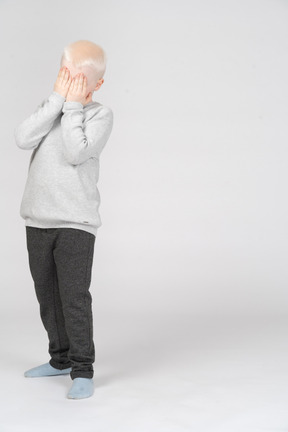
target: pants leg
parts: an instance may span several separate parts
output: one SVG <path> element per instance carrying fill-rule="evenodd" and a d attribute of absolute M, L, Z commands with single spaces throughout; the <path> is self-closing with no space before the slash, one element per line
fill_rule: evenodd
<path fill-rule="evenodd" d="M 92 296 L 89 290 L 90 285 L 94 251 L 95 235 L 79 229 L 69 228 L 59 228 L 56 242 L 53 252 L 57 272 L 59 291 L 62 303 L 63 313 L 65 320 L 65 325 L 70 344 L 69 351 L 69 358 L 72 368 L 70 375 L 72 379 L 79 377 L 93 378 L 94 373 L 92 364 L 95 360 L 95 348 L 93 340 Z M 53 366 L 53 359 L 50 364 Z"/>
<path fill-rule="evenodd" d="M 53 247 L 55 240 L 55 230 L 48 230 L 26 226 L 26 236 L 27 248 L 29 256 L 29 265 L 35 288 L 36 295 L 40 306 L 40 316 L 43 324 L 48 334 L 49 344 L 49 353 L 54 362 L 55 366 L 59 369 L 64 369 L 70 367 L 71 363 L 68 357 L 69 345 L 69 339 L 65 327 L 65 323 L 59 291 L 56 267 L 53 254 Z"/>
<path fill-rule="evenodd" d="M 37 298 L 39 302 L 41 318 L 49 338 L 49 352 L 51 356 L 50 364 L 55 368 L 62 369 L 72 366 L 71 378 L 82 377 L 92 378 L 94 374 L 92 364 L 95 360 L 95 350 L 93 338 L 92 296 L 89 290 L 90 285 L 94 251 L 95 236 L 83 230 L 71 228 L 42 229 L 34 227 L 26 227 L 30 269 L 34 282 Z"/>

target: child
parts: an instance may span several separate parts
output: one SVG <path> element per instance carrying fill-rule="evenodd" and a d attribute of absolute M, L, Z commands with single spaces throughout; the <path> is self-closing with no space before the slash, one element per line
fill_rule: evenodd
<path fill-rule="evenodd" d="M 102 224 L 98 209 L 100 204 L 100 195 L 96 185 L 99 177 L 99 157 L 110 135 L 113 124 L 113 113 L 110 108 L 92 100 L 93 92 L 99 90 L 104 81 L 103 77 L 106 67 L 106 54 L 100 46 L 86 40 L 79 40 L 65 47 L 61 60 L 61 67 L 52 93 L 38 107 L 34 113 L 15 128 L 15 142 L 20 149 L 33 150 L 30 160 L 27 179 L 20 209 L 20 215 L 25 220 L 26 238 L 30 269 L 40 310 L 40 317 L 48 334 L 50 361 L 25 372 L 25 377 L 34 377 L 70 374 L 73 383 L 67 397 L 73 399 L 79 399 L 92 396 L 94 388 L 93 377 L 94 373 L 92 364 L 95 360 L 95 350 L 93 336 L 92 296 L 89 290 L 92 270 L 94 247 L 97 230 Z"/>

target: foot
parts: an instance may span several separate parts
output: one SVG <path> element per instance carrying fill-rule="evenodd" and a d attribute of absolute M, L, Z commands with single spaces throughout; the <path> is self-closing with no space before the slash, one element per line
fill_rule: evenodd
<path fill-rule="evenodd" d="M 92 396 L 94 388 L 93 380 L 92 378 L 88 378 L 76 377 L 78 378 L 74 378 L 72 387 L 71 388 L 67 396 L 70 399 L 78 399 L 87 398 L 91 396 Z"/>
<path fill-rule="evenodd" d="M 55 368 L 50 365 L 50 363 L 46 363 L 39 366 L 38 366 L 26 371 L 24 374 L 25 377 L 39 377 L 46 376 L 65 375 L 71 373 L 72 367 L 60 370 Z"/>

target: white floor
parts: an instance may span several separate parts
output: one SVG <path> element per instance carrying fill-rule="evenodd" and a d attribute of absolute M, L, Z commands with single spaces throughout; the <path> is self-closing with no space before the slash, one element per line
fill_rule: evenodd
<path fill-rule="evenodd" d="M 1 339 L 1 402 L 0 432 L 33 432 L 79 432 L 162 432 L 201 431 L 226 432 L 288 431 L 288 318 L 272 317 L 240 317 L 232 319 L 167 316 L 132 316 L 128 314 L 117 317 L 94 317 L 94 338 L 96 353 L 94 368 L 95 391 L 93 397 L 81 400 L 67 400 L 66 395 L 72 383 L 70 376 L 27 378 L 23 376 L 24 371 L 49 360 L 47 349 L 46 334 L 36 316 L 28 316 L 24 310 L 23 315 L 15 317 L 12 312 L 8 312 L 1 327 L 3 333 Z"/>

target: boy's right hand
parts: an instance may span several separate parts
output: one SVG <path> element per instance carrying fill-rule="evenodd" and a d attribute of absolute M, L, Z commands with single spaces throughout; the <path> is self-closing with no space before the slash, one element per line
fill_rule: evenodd
<path fill-rule="evenodd" d="M 71 77 L 69 69 L 64 66 L 59 70 L 59 72 L 56 81 L 54 85 L 53 91 L 55 91 L 61 95 L 66 98 L 70 85 L 72 81 L 72 77 Z"/>

